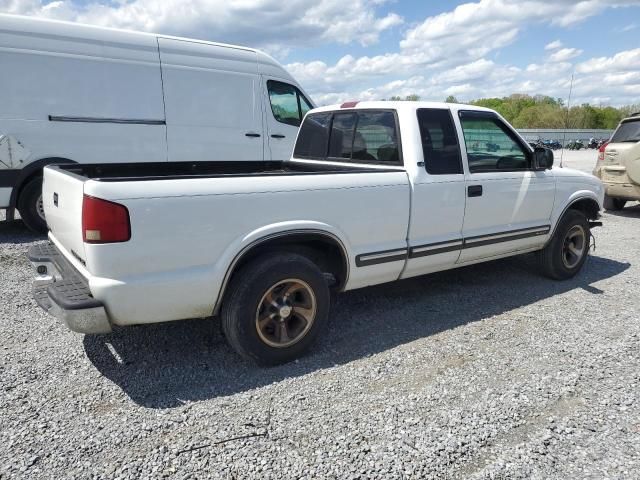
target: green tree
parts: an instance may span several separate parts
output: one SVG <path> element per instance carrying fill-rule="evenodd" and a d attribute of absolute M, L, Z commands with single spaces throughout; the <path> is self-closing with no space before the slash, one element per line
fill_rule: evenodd
<path fill-rule="evenodd" d="M 460 103 L 456 97 L 452 95 L 449 95 L 445 100 L 446 103 Z"/>

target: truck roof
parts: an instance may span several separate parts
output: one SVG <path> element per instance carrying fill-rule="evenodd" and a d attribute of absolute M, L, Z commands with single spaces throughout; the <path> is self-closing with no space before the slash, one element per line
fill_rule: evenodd
<path fill-rule="evenodd" d="M 149 46 L 149 39 L 162 38 L 236 49 L 256 53 L 257 62 L 271 67 L 275 67 L 281 72 L 283 77 L 292 78 L 288 73 L 277 61 L 267 54 L 259 50 L 248 47 L 209 41 L 196 39 L 121 29 L 64 21 L 38 18 L 0 13 L 0 29 L 27 34 L 31 33 L 43 37 L 52 36 L 101 42 L 125 43 L 130 45 Z"/>
<path fill-rule="evenodd" d="M 491 109 L 474 105 L 439 102 L 417 101 L 355 101 L 339 104 L 335 104 L 317 108 L 313 111 L 330 111 L 350 109 L 383 109 L 406 110 L 415 110 L 421 108 L 428 108 L 462 110 L 469 110 L 493 112 Z"/>

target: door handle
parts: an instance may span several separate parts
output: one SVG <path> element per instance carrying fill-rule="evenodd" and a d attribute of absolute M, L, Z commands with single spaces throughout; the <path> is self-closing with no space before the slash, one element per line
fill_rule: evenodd
<path fill-rule="evenodd" d="M 281 139 L 285 138 L 285 135 L 279 134 L 272 134 L 271 137 L 274 138 Z"/>
<path fill-rule="evenodd" d="M 244 136 L 255 138 L 260 137 L 261 135 L 257 133 L 249 132 L 244 134 L 246 135 Z"/>
<path fill-rule="evenodd" d="M 482 196 L 483 192 L 483 188 L 482 185 L 472 185 L 468 186 L 468 197 L 477 197 Z"/>

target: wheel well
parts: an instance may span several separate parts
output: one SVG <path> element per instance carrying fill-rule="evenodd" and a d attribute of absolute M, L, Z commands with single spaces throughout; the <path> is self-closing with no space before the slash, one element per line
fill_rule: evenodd
<path fill-rule="evenodd" d="M 331 234 L 312 232 L 303 232 L 280 235 L 257 242 L 247 250 L 236 260 L 227 276 L 227 280 L 223 286 L 225 289 L 236 273 L 244 266 L 260 255 L 278 252 L 296 253 L 306 257 L 317 265 L 321 271 L 332 275 L 335 280 L 330 288 L 337 290 L 342 290 L 346 284 L 349 272 L 348 261 L 345 250 L 341 242 Z M 221 300 L 224 295 L 224 289 L 220 296 Z"/>
<path fill-rule="evenodd" d="M 590 220 L 594 220 L 599 218 L 599 214 L 600 208 L 599 204 L 593 199 L 589 198 L 584 198 L 574 202 L 569 206 L 568 210 L 576 210 L 581 212 Z"/>
<path fill-rule="evenodd" d="M 57 163 L 77 163 L 72 160 L 59 157 L 49 157 L 30 163 L 22 169 L 12 193 L 10 201 L 10 206 L 15 207 L 25 185 L 33 179 L 39 176 L 42 176 L 42 170 L 45 166 Z"/>

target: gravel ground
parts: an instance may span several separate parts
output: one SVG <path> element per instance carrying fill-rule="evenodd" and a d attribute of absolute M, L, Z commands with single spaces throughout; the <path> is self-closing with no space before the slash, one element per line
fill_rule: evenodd
<path fill-rule="evenodd" d="M 417 479 L 428 478 L 638 478 L 640 461 L 640 298 L 637 287 L 640 276 L 640 205 L 635 204 L 618 214 L 604 214 L 604 227 L 595 231 L 597 246 L 582 272 L 569 282 L 555 282 L 539 276 L 530 257 L 513 258 L 348 293 L 338 298 L 327 335 L 313 352 L 295 363 L 265 370 L 243 362 L 228 348 L 215 321 L 189 321 L 119 330 L 108 336 L 85 337 L 70 332 L 38 308 L 30 294 L 32 272 L 24 254 L 29 245 L 44 239 L 27 232 L 20 222 L 0 222 L 0 413 L 0 478 L 224 478 L 228 479 L 351 478 Z"/>

